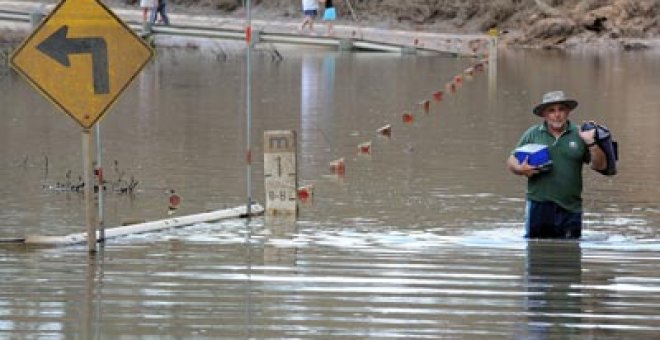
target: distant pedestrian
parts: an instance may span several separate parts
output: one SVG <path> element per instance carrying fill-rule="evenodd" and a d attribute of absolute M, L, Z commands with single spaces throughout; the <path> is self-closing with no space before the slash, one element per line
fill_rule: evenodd
<path fill-rule="evenodd" d="M 318 13 L 318 0 L 302 0 L 302 7 L 304 15 L 305 16 L 301 25 L 299 29 L 302 32 L 306 28 L 304 27 L 309 26 L 310 33 L 314 31 L 313 27 L 314 21 Z"/>
<path fill-rule="evenodd" d="M 143 22 L 146 23 L 149 17 L 148 18 L 149 11 L 154 11 L 157 4 L 156 3 L 157 0 L 140 0 L 140 6 L 143 10 Z"/>
<path fill-rule="evenodd" d="M 325 8 L 323 17 L 323 21 L 325 21 L 327 25 L 327 35 L 332 36 L 330 35 L 334 35 L 334 21 L 335 21 L 337 17 L 336 13 L 336 9 L 333 4 L 333 0 L 325 0 Z"/>
<path fill-rule="evenodd" d="M 167 13 L 167 0 L 157 0 L 157 5 L 151 16 L 151 24 L 156 23 L 156 20 L 158 16 L 158 14 L 160 14 L 160 18 L 159 23 L 161 22 L 165 25 L 169 25 L 170 22 Z"/>

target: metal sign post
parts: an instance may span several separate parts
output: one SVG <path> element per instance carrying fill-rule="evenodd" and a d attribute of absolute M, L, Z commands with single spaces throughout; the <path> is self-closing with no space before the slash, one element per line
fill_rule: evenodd
<path fill-rule="evenodd" d="M 86 217 L 87 243 L 89 252 L 95 252 L 97 240 L 96 237 L 96 221 L 94 209 L 94 184 L 92 158 L 92 146 L 90 130 L 88 129 L 83 129 L 82 134 L 82 148 L 83 168 L 84 196 Z"/>
<path fill-rule="evenodd" d="M 96 174 L 98 181 L 98 216 L 99 242 L 103 242 L 105 238 L 104 213 L 104 187 L 102 155 L 101 134 L 100 122 L 96 122 L 96 161 L 97 169 L 94 169 L 99 172 Z"/>
<path fill-rule="evenodd" d="M 252 75 L 251 64 L 252 36 L 251 17 L 251 1 L 247 0 L 247 16 L 246 39 L 247 46 L 246 61 L 246 131 L 246 157 L 247 163 L 246 176 L 247 204 L 246 211 L 248 218 L 251 214 L 252 198 L 252 185 L 251 181 L 252 173 L 252 139 L 251 135 L 252 125 L 251 89 L 251 73 Z"/>

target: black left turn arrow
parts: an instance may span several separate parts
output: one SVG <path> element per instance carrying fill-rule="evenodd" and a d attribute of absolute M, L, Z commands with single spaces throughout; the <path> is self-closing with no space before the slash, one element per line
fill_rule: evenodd
<path fill-rule="evenodd" d="M 90 53 L 92 57 L 92 68 L 95 94 L 105 94 L 109 93 L 109 75 L 107 55 L 107 47 L 105 39 L 97 37 L 77 38 L 67 38 L 68 26 L 64 25 L 38 45 L 36 48 L 65 67 L 70 67 L 69 54 L 79 54 Z"/>

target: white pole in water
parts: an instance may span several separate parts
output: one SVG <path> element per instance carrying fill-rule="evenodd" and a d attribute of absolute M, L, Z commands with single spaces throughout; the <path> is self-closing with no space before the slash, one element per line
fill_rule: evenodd
<path fill-rule="evenodd" d="M 247 149 L 246 153 L 247 169 L 246 177 L 247 189 L 247 204 L 246 211 L 248 217 L 251 213 L 252 197 L 252 185 L 251 180 L 252 166 L 252 152 L 251 127 L 252 123 L 251 90 L 251 61 L 252 39 L 251 14 L 251 1 L 247 0 L 246 3 L 247 16 L 246 39 L 247 46 L 246 63 L 246 109 L 247 113 L 246 118 L 246 139 Z"/>
<path fill-rule="evenodd" d="M 83 167 L 84 193 L 86 222 L 88 251 L 91 253 L 96 251 L 96 244 L 97 240 L 96 236 L 96 224 L 93 206 L 93 185 L 94 187 L 93 172 L 91 158 L 92 150 L 91 143 L 90 130 L 86 128 L 82 130 L 82 145 Z"/>
<path fill-rule="evenodd" d="M 497 92 L 497 65 L 498 43 L 498 33 L 499 35 L 497 28 L 489 30 L 490 41 L 488 53 L 488 95 L 489 101 L 493 102 L 495 100 Z M 491 107 L 495 107 L 492 104 Z"/>
<path fill-rule="evenodd" d="M 96 122 L 96 161 L 98 173 L 97 172 L 98 184 L 98 217 L 99 239 L 100 242 L 103 242 L 105 238 L 104 215 L 104 198 L 103 175 L 102 150 L 101 141 L 101 135 L 100 122 Z"/>

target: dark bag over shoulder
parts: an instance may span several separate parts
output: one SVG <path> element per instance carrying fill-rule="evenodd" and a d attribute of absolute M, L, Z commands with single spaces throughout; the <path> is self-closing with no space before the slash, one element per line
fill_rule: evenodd
<path fill-rule="evenodd" d="M 581 126 L 582 131 L 596 129 L 595 138 L 597 145 L 604 151 L 607 161 L 607 167 L 603 170 L 596 170 L 605 176 L 612 176 L 617 174 L 616 162 L 619 160 L 618 149 L 618 142 L 613 137 L 610 130 L 605 126 L 590 122 L 586 122 Z"/>

